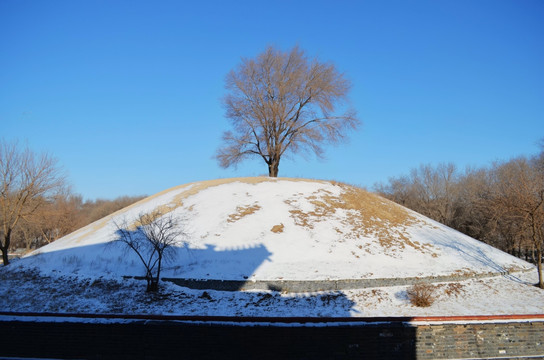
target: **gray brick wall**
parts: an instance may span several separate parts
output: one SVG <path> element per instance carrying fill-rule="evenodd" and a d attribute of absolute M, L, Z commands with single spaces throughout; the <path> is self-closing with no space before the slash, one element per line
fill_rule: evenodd
<path fill-rule="evenodd" d="M 510 320 L 456 323 L 431 321 L 425 322 L 406 319 L 339 323 L 322 326 L 315 324 L 300 325 L 270 324 L 235 325 L 236 318 L 227 323 L 211 322 L 203 320 L 189 322 L 169 319 L 135 320 L 127 322 L 103 321 L 96 323 L 50 321 L 46 318 L 40 321 L 0 320 L 0 357 L 27 357 L 101 359 L 163 359 L 178 358 L 295 359 L 449 359 L 484 358 L 517 358 L 521 357 L 544 358 L 544 318 L 532 321 Z"/>
<path fill-rule="evenodd" d="M 433 324 L 417 326 L 416 339 L 416 353 L 418 359 L 489 358 L 497 357 L 540 356 L 544 357 L 544 322 L 529 322 L 491 323 L 451 324 Z"/>

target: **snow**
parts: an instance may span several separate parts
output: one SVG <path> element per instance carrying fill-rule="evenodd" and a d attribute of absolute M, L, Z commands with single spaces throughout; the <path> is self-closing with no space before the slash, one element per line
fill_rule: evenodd
<path fill-rule="evenodd" d="M 407 286 L 381 287 L 341 291 L 297 293 L 282 293 L 271 291 L 228 292 L 209 290 L 194 290 L 180 287 L 168 282 L 161 282 L 161 291 L 157 294 L 145 293 L 145 282 L 134 280 L 85 279 L 80 276 L 38 275 L 34 273 L 2 269 L 0 273 L 1 282 L 0 295 L 6 311 L 16 312 L 101 314 L 203 316 L 268 317 L 404 317 L 423 316 L 520 315 L 544 313 L 544 291 L 531 285 L 535 280 L 535 273 L 522 274 L 519 278 L 501 276 L 497 277 L 436 284 L 434 303 L 426 309 L 411 305 L 407 297 Z M 451 283 L 460 288 L 459 293 L 446 293 Z"/>
<path fill-rule="evenodd" d="M 8 311 L 247 316 L 327 316 L 340 317 L 513 314 L 544 313 L 544 291 L 527 284 L 536 282 L 536 269 L 531 265 L 384 199 L 373 197 L 372 201 L 409 217 L 410 221 L 395 223 L 378 218 L 370 204 L 362 203 L 360 209 L 323 206 L 337 203 L 349 189 L 344 185 L 331 182 L 295 179 L 245 178 L 216 180 L 183 185 L 155 195 L 94 223 L 32 253 L 0 271 L 3 286 L 0 290 L 0 296 Z M 165 266 L 162 276 L 176 278 L 239 280 L 277 280 L 376 279 L 465 275 L 466 279 L 451 286 L 446 283 L 436 284 L 436 301 L 429 309 L 411 306 L 406 295 L 407 286 L 381 287 L 317 293 L 284 294 L 272 291 L 226 292 L 207 290 L 205 297 L 202 290 L 192 290 L 162 281 L 160 294 L 145 294 L 142 282 L 122 277 L 143 275 L 144 270 L 138 258 L 115 240 L 118 223 L 131 223 L 139 215 L 156 209 L 180 219 L 184 235 L 180 237 L 172 261 Z M 491 278 L 475 279 L 471 275 L 495 273 Z M 276 225 L 283 225 L 283 232 L 271 232 Z M 516 276 L 500 276 L 508 271 Z M 376 228 L 362 228 L 374 223 Z"/>

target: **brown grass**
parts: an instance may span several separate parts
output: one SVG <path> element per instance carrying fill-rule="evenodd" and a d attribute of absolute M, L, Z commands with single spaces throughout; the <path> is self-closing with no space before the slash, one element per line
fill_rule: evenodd
<path fill-rule="evenodd" d="M 80 235 L 75 242 L 81 242 L 92 235 L 97 231 L 106 226 L 110 218 L 116 215 L 124 213 L 127 210 L 148 202 L 158 197 L 173 191 L 185 188 L 187 190 L 180 192 L 169 204 L 161 205 L 159 211 L 164 215 L 174 210 L 179 207 L 183 206 L 183 200 L 208 188 L 225 184 L 236 182 L 240 182 L 250 184 L 256 184 L 269 181 L 284 180 L 303 182 L 311 181 L 314 182 L 321 182 L 325 183 L 327 181 L 298 178 L 273 178 L 263 176 L 259 177 L 249 177 L 229 178 L 195 182 L 181 185 L 170 188 L 141 200 L 115 212 L 102 219 L 96 221 L 70 234 L 74 236 Z"/>
<path fill-rule="evenodd" d="M 169 192 L 184 189 L 170 203 L 159 206 L 154 210 L 155 214 L 164 215 L 183 205 L 183 201 L 187 198 L 209 188 L 235 182 L 240 182 L 250 184 L 256 184 L 269 181 L 284 180 L 290 181 L 331 183 L 342 188 L 343 192 L 340 196 L 334 196 L 331 192 L 321 189 L 307 199 L 314 205 L 314 210 L 305 212 L 295 208 L 295 200 L 286 200 L 293 208 L 289 211 L 296 225 L 306 227 L 311 229 L 316 222 L 324 221 L 331 216 L 339 209 L 347 210 L 347 217 L 343 224 L 351 228 L 349 233 L 344 234 L 347 239 L 351 238 L 376 237 L 386 253 L 394 254 L 396 250 L 409 246 L 422 252 L 437 256 L 430 245 L 418 243 L 409 239 L 405 234 L 405 228 L 419 221 L 402 207 L 390 201 L 359 188 L 336 182 L 293 178 L 249 177 L 251 178 L 233 178 L 196 182 L 171 188 L 144 199 L 125 208 L 80 230 L 82 235 L 77 241 L 81 241 L 106 225 L 111 216 L 123 213 L 128 209 L 141 205 Z M 229 216 L 228 221 L 233 222 L 253 213 L 261 208 L 257 204 L 237 208 L 236 213 Z"/>
<path fill-rule="evenodd" d="M 278 225 L 274 225 L 270 231 L 274 233 L 282 233 L 284 229 L 284 225 L 281 223 Z"/>
<path fill-rule="evenodd" d="M 250 215 L 262 208 L 257 204 L 252 204 L 254 205 L 241 206 L 237 206 L 236 211 L 236 213 L 232 214 L 230 214 L 227 220 L 229 222 L 235 222 L 241 219 L 246 216 Z"/>
<path fill-rule="evenodd" d="M 363 304 L 363 306 L 372 306 L 383 301 L 387 301 L 388 299 L 388 294 L 383 291 L 378 289 L 366 290 L 366 289 L 359 292 L 355 295 L 354 296 L 358 298 Z"/>
<path fill-rule="evenodd" d="M 447 297 L 449 297 L 453 296 L 457 297 L 463 293 L 464 293 L 464 287 L 462 284 L 458 283 L 451 283 L 444 285 L 444 292 Z"/>
<path fill-rule="evenodd" d="M 127 210 L 148 202 L 158 197 L 173 191 L 185 188 L 187 189 L 178 194 L 169 204 L 162 205 L 156 209 L 163 215 L 168 213 L 183 205 L 183 200 L 190 196 L 195 195 L 201 191 L 211 187 L 239 181 L 240 182 L 251 184 L 255 184 L 267 181 L 272 181 L 267 177 L 250 177 L 246 178 L 230 178 L 196 182 L 177 186 L 168 189 L 148 197 L 117 211 L 110 215 L 76 231 L 71 234 L 75 234 L 81 233 L 85 235 L 78 238 L 76 242 L 80 242 L 105 226 L 110 218 L 116 215 L 123 213 Z"/>
<path fill-rule="evenodd" d="M 431 284 L 419 283 L 420 284 L 415 284 L 408 288 L 407 293 L 409 299 L 411 304 L 418 307 L 427 307 L 431 306 L 435 299 L 434 296 L 435 287 Z"/>
<path fill-rule="evenodd" d="M 314 206 L 314 211 L 304 212 L 298 209 L 289 210 L 291 215 L 297 225 L 313 229 L 313 225 L 317 222 L 323 221 L 330 217 L 339 209 L 346 210 L 348 217 L 343 223 L 351 228 L 351 236 L 358 238 L 375 236 L 386 253 L 409 246 L 424 253 L 429 253 L 433 256 L 437 256 L 430 245 L 412 241 L 405 235 L 405 231 L 408 226 L 415 224 L 419 221 L 404 208 L 392 202 L 377 195 L 370 193 L 363 189 L 339 183 L 333 181 L 333 185 L 341 187 L 343 191 L 339 197 L 335 196 L 330 192 L 325 190 L 320 190 L 307 198 Z M 286 200 L 287 204 L 294 206 L 294 201 Z"/>

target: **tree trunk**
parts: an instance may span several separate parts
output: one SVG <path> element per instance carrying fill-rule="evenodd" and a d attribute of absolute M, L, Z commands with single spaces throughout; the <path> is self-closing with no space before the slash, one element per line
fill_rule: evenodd
<path fill-rule="evenodd" d="M 542 248 L 543 246 L 542 241 L 541 234 L 538 230 L 535 219 L 534 214 L 531 214 L 532 226 L 532 236 L 533 244 L 532 242 L 533 250 L 533 258 L 536 262 L 537 267 L 538 271 L 539 283 L 539 287 L 544 290 L 544 284 L 542 276 Z M 536 259 L 535 256 L 535 247 L 536 249 Z"/>
<path fill-rule="evenodd" d="M 11 229 L 8 229 L 8 230 L 4 237 L 4 243 L 0 245 L 0 249 L 2 253 L 3 265 L 6 266 L 9 264 L 8 252 L 9 250 L 10 243 Z"/>
<path fill-rule="evenodd" d="M 7 266 L 9 263 L 8 254 L 8 250 L 6 248 L 2 247 L 1 249 L 2 253 L 2 257 L 4 266 Z"/>
<path fill-rule="evenodd" d="M 539 287 L 542 289 L 544 289 L 544 283 L 542 271 L 542 251 L 541 249 L 537 249 L 537 256 L 538 258 L 536 260 L 538 272 L 539 282 Z"/>
<path fill-rule="evenodd" d="M 271 160 L 268 164 L 269 173 L 269 177 L 276 177 L 278 176 L 279 160 Z"/>
<path fill-rule="evenodd" d="M 158 290 L 158 279 L 152 279 L 147 281 L 147 287 L 146 291 L 149 292 L 157 292 Z"/>

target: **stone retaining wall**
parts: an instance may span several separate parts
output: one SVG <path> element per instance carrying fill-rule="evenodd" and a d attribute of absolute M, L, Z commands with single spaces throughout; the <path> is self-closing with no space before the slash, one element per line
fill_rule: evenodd
<path fill-rule="evenodd" d="M 475 274 L 434 276 L 422 277 L 358 279 L 304 280 L 224 280 L 202 279 L 163 278 L 161 279 L 187 288 L 203 290 L 235 291 L 246 290 L 272 290 L 295 293 L 300 292 L 331 291 L 395 286 L 412 285 L 418 283 L 450 282 L 491 277 L 513 275 L 507 271 L 502 272 L 492 272 Z"/>

